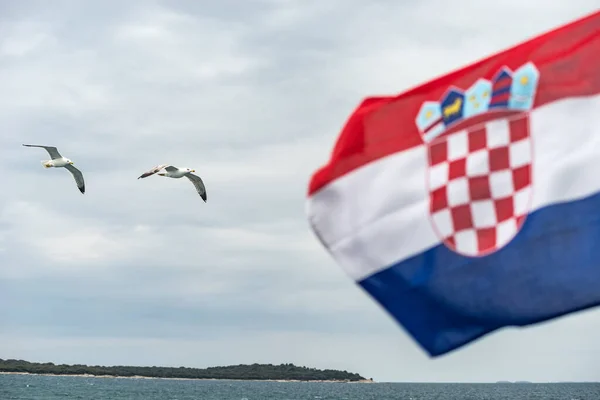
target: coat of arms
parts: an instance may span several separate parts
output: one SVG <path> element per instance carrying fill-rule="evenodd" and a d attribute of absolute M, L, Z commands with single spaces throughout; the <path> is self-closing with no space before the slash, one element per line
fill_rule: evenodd
<path fill-rule="evenodd" d="M 467 256 L 482 256 L 498 250 L 509 243 L 520 230 L 531 207 L 532 193 L 532 139 L 530 133 L 529 112 L 533 106 L 540 73 L 533 63 L 527 63 L 514 71 L 506 67 L 501 68 L 491 80 L 480 79 L 464 91 L 455 87 L 450 88 L 439 102 L 428 101 L 423 104 L 416 119 L 417 126 L 427 147 L 429 163 L 427 177 L 430 216 L 434 230 L 446 246 L 457 253 Z"/>

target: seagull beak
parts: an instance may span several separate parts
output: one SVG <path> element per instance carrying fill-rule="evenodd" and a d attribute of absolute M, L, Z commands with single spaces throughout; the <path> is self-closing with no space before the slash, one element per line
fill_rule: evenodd
<path fill-rule="evenodd" d="M 196 172 L 195 169 L 192 169 L 191 172 Z"/>
<path fill-rule="evenodd" d="M 71 165 L 73 165 L 75 163 L 71 161 L 71 162 L 68 163 Z"/>

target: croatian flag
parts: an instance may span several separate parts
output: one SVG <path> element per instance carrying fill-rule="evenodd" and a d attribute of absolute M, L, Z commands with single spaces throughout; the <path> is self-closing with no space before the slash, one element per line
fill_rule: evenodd
<path fill-rule="evenodd" d="M 313 175 L 309 185 L 307 215 L 315 235 L 348 275 L 386 310 L 432 356 L 443 355 L 502 327 L 530 325 L 600 304 L 600 15 L 599 11 L 394 97 L 367 98 L 351 115 L 339 137 L 328 163 Z"/>

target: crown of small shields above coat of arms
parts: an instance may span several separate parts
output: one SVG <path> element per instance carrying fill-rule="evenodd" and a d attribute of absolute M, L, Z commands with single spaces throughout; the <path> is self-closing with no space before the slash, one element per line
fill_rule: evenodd
<path fill-rule="evenodd" d="M 420 109 L 415 122 L 425 142 L 429 143 L 449 128 L 470 118 L 489 112 L 506 111 L 525 112 L 530 110 L 533 106 L 537 87 L 539 82 L 539 72 L 533 63 L 528 62 L 514 71 L 505 66 L 500 69 L 491 80 L 479 79 L 470 87 L 464 91 L 452 86 L 439 102 L 431 101 L 424 102 Z"/>

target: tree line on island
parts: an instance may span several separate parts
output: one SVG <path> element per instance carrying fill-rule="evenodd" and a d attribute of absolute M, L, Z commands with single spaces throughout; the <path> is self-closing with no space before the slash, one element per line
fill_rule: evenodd
<path fill-rule="evenodd" d="M 72 365 L 48 363 L 36 363 L 20 360 L 10 359 L 6 360 L 0 359 L 0 372 L 40 374 L 63 375 L 86 375 L 124 377 L 174 378 L 193 379 L 253 380 L 284 380 L 307 381 L 330 381 L 349 382 L 366 381 L 366 379 L 357 373 L 328 369 L 323 370 L 301 366 L 296 366 L 290 363 L 277 365 L 269 364 L 259 364 L 222 366 L 205 368 L 167 367 L 115 366 L 91 366 L 78 364 Z"/>

